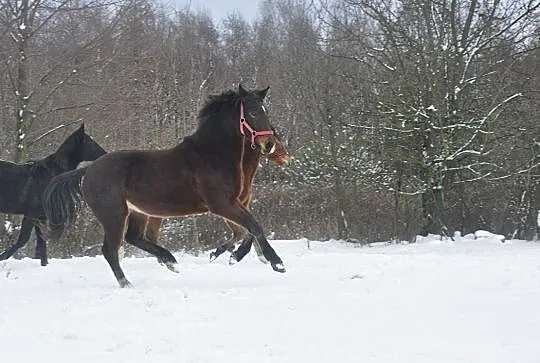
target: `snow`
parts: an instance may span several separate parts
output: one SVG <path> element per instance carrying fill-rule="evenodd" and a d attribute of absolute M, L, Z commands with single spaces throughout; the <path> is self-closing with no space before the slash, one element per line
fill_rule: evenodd
<path fill-rule="evenodd" d="M 9 234 L 10 233 L 13 231 L 14 227 L 12 222 L 6 220 L 4 223 L 4 228 L 5 232 Z"/>
<path fill-rule="evenodd" d="M 120 290 L 103 256 L 52 260 L 48 267 L 41 267 L 36 259 L 8 260 L 0 263 L 0 343 L 3 348 L 2 361 L 9 362 L 190 362 L 261 362 L 297 363 L 330 362 L 412 362 L 416 363 L 481 362 L 537 362 L 540 355 L 539 333 L 540 275 L 540 243 L 511 240 L 501 243 L 497 236 L 482 232 L 482 237 L 456 235 L 455 241 L 432 236 L 418 239 L 418 243 L 397 245 L 378 243 L 363 247 L 339 241 L 320 242 L 303 240 L 270 242 L 284 260 L 288 272 L 279 274 L 259 262 L 253 251 L 241 262 L 229 267 L 226 255 L 209 264 L 207 253 L 200 256 L 177 254 L 182 272 L 176 275 L 158 264 L 154 258 L 125 258 L 121 263 L 134 288 Z"/>
<path fill-rule="evenodd" d="M 494 240 L 498 242 L 503 242 L 505 241 L 505 237 L 502 235 L 494 234 L 488 231 L 481 230 L 477 230 L 473 235 L 474 235 L 474 238 L 486 238 Z"/>

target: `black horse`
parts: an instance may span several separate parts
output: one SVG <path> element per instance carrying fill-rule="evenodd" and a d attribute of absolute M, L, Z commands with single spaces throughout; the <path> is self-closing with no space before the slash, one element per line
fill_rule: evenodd
<path fill-rule="evenodd" d="M 40 229 L 40 223 L 46 223 L 46 216 L 42 206 L 42 196 L 45 189 L 53 177 L 64 172 L 75 169 L 82 161 L 93 161 L 107 152 L 85 132 L 83 124 L 63 142 L 56 152 L 42 159 L 20 164 L 0 160 L 0 213 L 24 215 L 17 242 L 0 255 L 0 260 L 7 259 L 28 242 L 33 227 L 35 230 L 37 239 L 36 250 L 36 257 L 41 258 L 41 265 L 47 265 L 47 257 L 46 244 Z"/>
<path fill-rule="evenodd" d="M 199 125 L 195 133 L 185 138 L 183 142 L 168 150 L 141 151 L 137 150 L 112 152 L 100 158 L 86 167 L 55 177 L 44 193 L 43 203 L 48 219 L 46 234 L 54 240 L 57 228 L 61 230 L 76 216 L 76 204 L 83 198 L 103 227 L 105 233 L 102 251 L 121 287 L 131 286 L 119 265 L 118 250 L 123 240 L 154 255 L 171 270 L 177 272 L 177 261 L 169 251 L 155 243 L 147 234 L 153 220 L 159 222 L 162 218 L 175 217 L 210 212 L 246 229 L 254 237 L 253 242 L 264 260 L 269 263 L 275 271 L 286 272 L 281 259 L 267 241 L 262 228 L 250 212 L 242 199 L 246 178 L 252 182 L 252 175 L 246 176 L 242 167 L 244 159 L 250 155 L 268 155 L 274 152 L 278 141 L 263 104 L 268 89 L 248 92 L 240 86 L 238 92 L 231 91 L 211 97 L 199 114 Z"/>

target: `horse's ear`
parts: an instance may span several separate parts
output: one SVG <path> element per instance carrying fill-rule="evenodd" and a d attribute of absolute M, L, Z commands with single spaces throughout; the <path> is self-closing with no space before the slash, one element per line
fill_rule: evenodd
<path fill-rule="evenodd" d="M 265 98 L 268 91 L 270 87 L 268 85 L 268 87 L 262 90 L 255 92 L 263 99 Z"/>
<path fill-rule="evenodd" d="M 85 125 L 86 124 L 82 123 L 78 130 L 79 132 L 83 132 L 84 134 L 85 129 Z"/>
<path fill-rule="evenodd" d="M 239 86 L 238 90 L 240 98 L 244 98 L 246 96 L 248 92 L 243 88 L 242 84 L 239 84 Z"/>

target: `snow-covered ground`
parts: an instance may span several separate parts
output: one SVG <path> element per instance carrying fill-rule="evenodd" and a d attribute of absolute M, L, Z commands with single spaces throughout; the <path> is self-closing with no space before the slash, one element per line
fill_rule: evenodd
<path fill-rule="evenodd" d="M 456 362 L 493 363 L 540 362 L 540 243 L 511 240 L 502 243 L 495 236 L 480 234 L 478 240 L 467 236 L 453 242 L 427 238 L 410 245 L 360 247 L 338 242 L 312 242 L 302 241 L 270 241 L 285 262 L 288 272 L 280 275 L 259 262 L 253 252 L 237 265 L 229 267 L 227 255 L 210 264 L 207 254 L 196 257 L 177 254 L 183 272 L 174 274 L 151 258 L 127 258 L 122 261 L 125 273 L 134 285 L 133 289 L 120 289 L 103 257 L 53 260 L 43 269 L 36 260 L 10 260 L 0 263 L 0 349 L 2 362 L 114 362 L 238 363 L 389 362 L 437 363 Z"/>

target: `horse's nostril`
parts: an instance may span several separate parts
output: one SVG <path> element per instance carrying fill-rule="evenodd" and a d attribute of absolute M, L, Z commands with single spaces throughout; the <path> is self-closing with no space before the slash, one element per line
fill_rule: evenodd
<path fill-rule="evenodd" d="M 267 152 L 269 154 L 273 153 L 275 150 L 275 143 L 271 141 L 267 141 L 267 143 L 265 145 L 265 152 Z"/>

